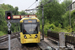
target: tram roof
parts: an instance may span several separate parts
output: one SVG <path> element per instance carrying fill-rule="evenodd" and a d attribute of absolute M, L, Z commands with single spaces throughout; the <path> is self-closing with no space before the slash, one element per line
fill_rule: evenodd
<path fill-rule="evenodd" d="M 37 20 L 37 22 L 41 21 L 37 18 L 35 17 L 25 17 L 21 19 L 20 22 L 21 23 L 23 23 L 23 20 L 28 20 L 30 19 L 35 20 L 33 19 Z"/>

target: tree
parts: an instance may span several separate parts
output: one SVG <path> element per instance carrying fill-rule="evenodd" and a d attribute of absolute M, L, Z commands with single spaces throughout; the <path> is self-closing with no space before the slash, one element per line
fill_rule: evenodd
<path fill-rule="evenodd" d="M 62 2 L 62 6 L 63 5 L 65 9 L 72 3 L 72 0 L 65 0 Z"/>
<path fill-rule="evenodd" d="M 18 7 L 15 7 L 15 9 L 14 13 L 15 11 L 14 15 L 17 15 L 18 13 Z"/>
<path fill-rule="evenodd" d="M 25 11 L 22 11 L 18 13 L 21 15 L 25 15 L 26 14 Z"/>
<path fill-rule="evenodd" d="M 48 23 L 53 23 L 57 26 L 58 26 L 60 22 L 62 25 L 62 20 L 61 16 L 64 14 L 64 10 L 62 6 L 61 7 L 61 3 L 60 5 L 57 1 L 53 1 L 45 5 L 44 6 L 44 11 L 45 23 L 48 21 L 50 22 Z M 41 12 L 43 11 L 39 10 L 38 11 L 38 15 L 40 15 L 41 17 L 42 13 Z M 42 2 L 48 2 L 46 0 Z M 39 9 L 41 9 L 40 7 Z"/>
<path fill-rule="evenodd" d="M 51 26 L 51 24 L 54 25 L 55 25 L 54 31 L 55 30 L 58 28 L 59 32 L 61 28 L 64 29 L 68 26 L 69 29 L 69 20 L 68 16 L 69 18 L 68 14 L 69 16 L 68 12 L 66 12 L 67 5 L 68 7 L 72 2 L 72 0 L 65 0 L 61 3 L 59 3 L 59 0 L 52 0 L 52 2 L 48 3 L 47 2 L 50 0 L 42 0 L 40 3 L 41 6 L 41 3 L 46 5 L 44 5 L 44 15 L 45 21 L 45 26 L 48 26 L 46 25 L 48 22 Z M 37 8 L 41 10 L 38 10 L 37 12 L 38 17 L 39 15 L 38 19 L 39 17 L 40 21 L 42 21 L 41 18 L 42 20 L 42 12 L 41 7 Z M 48 4 L 45 4 L 46 2 Z M 42 24 L 43 23 L 41 23 L 41 24 Z M 46 29 L 46 28 L 45 27 L 45 29 Z M 67 30 L 67 29 L 66 28 L 66 30 Z"/>

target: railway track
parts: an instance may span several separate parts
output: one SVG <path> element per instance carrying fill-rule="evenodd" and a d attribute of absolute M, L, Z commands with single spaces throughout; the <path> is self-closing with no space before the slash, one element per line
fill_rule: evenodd
<path fill-rule="evenodd" d="M 24 44 L 23 46 L 23 50 L 42 50 L 38 45 L 37 43 L 30 43 L 28 44 Z"/>
<path fill-rule="evenodd" d="M 23 45 L 23 48 L 18 49 L 20 50 L 43 50 L 36 44 L 34 44 L 30 43 L 32 44 L 27 44 Z M 19 41 L 20 43 L 19 37 L 19 35 L 20 37 L 19 32 L 15 32 L 17 33 L 12 33 L 11 35 L 11 39 L 15 40 L 13 39 L 17 38 Z M 5 36 L 1 36 L 0 39 L 0 43 L 2 43 L 8 40 L 8 35 L 3 35 Z M 5 49 L 8 49 L 6 47 L 4 48 L 4 47 L 0 50 Z M 12 50 L 15 49 L 16 50 L 13 46 Z M 14 42 L 15 42 L 15 41 L 14 40 Z M 0 45 L 0 47 L 1 47 L 1 46 Z"/>
<path fill-rule="evenodd" d="M 12 33 L 11 36 L 11 41 L 12 47 L 11 45 L 12 49 L 13 50 L 41 50 L 48 49 L 48 47 L 49 47 L 54 44 L 50 44 L 50 43 L 49 39 L 48 41 L 46 37 L 43 42 L 42 40 L 41 42 L 37 44 L 33 44 L 31 43 L 23 45 L 23 47 L 22 49 L 21 44 L 19 38 L 20 34 L 19 36 L 19 32 L 15 32 L 17 33 Z M 8 40 L 8 35 L 7 35 L 0 37 L 0 43 L 4 42 Z M 16 38 L 16 39 L 15 40 L 15 38 Z M 45 41 L 45 42 L 44 43 L 44 41 Z M 8 45 L 8 44 L 7 43 L 7 45 Z M 15 45 L 16 44 L 18 45 Z M 8 48 L 8 47 L 7 46 L 7 48 Z M 17 49 L 17 47 L 18 47 L 18 48 Z"/>
<path fill-rule="evenodd" d="M 1 36 L 0 39 L 0 43 L 4 42 L 8 40 L 8 33 L 7 35 Z M 17 33 L 11 33 L 11 39 L 16 38 L 19 40 L 18 36 L 19 38 L 19 35 L 20 37 L 19 32 L 15 32 Z"/>

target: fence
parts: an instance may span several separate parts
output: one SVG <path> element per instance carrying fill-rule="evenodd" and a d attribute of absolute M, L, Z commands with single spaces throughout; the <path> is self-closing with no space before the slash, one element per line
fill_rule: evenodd
<path fill-rule="evenodd" d="M 68 43 L 74 45 L 75 48 L 75 37 L 73 35 L 75 34 L 71 35 L 72 34 L 68 35 L 64 34 L 63 38 L 65 38 L 65 45 Z M 60 35 L 59 34 L 61 33 L 55 32 L 48 30 L 47 32 L 47 36 L 55 40 L 59 41 L 60 37 L 59 39 Z M 67 34 L 69 34 L 68 32 Z M 62 39 L 61 38 L 61 40 L 62 40 Z"/>

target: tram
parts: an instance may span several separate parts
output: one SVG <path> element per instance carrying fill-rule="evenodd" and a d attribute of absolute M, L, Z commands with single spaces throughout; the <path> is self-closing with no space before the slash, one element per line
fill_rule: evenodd
<path fill-rule="evenodd" d="M 20 22 L 20 29 L 21 27 L 20 38 L 21 44 L 32 43 L 39 43 L 40 41 L 40 22 L 39 24 L 40 20 L 36 17 L 25 17 L 21 19 Z"/>

